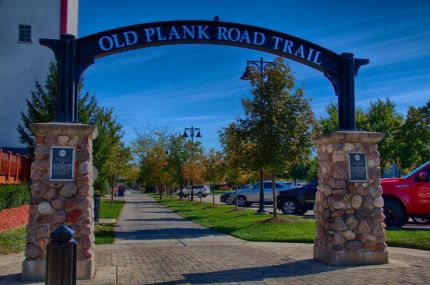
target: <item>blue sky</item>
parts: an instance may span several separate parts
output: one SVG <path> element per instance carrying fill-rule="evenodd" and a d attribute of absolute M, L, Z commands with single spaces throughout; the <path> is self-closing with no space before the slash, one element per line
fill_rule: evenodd
<path fill-rule="evenodd" d="M 372 100 L 389 98 L 395 102 L 399 111 L 405 113 L 408 107 L 424 105 L 430 98 L 430 1 L 329 1 L 278 1 L 270 0 L 260 1 L 204 0 L 196 1 L 80 0 L 79 16 L 79 37 L 114 28 L 135 24 L 171 20 L 212 20 L 215 15 L 219 16 L 221 21 L 241 23 L 276 30 L 308 40 L 338 53 L 351 52 L 358 58 L 368 58 L 371 64 L 362 67 L 356 80 L 356 105 L 366 109 Z M 158 127 L 169 125 L 175 131 L 182 132 L 185 127 L 195 126 L 202 129 L 202 141 L 206 148 L 219 148 L 218 131 L 243 114 L 241 99 L 249 95 L 249 82 L 240 80 L 248 59 L 257 60 L 261 57 L 269 61 L 275 57 L 267 53 L 234 47 L 207 45 L 175 45 L 146 48 L 101 58 L 85 72 L 85 89 L 96 95 L 101 105 L 113 108 L 118 120 L 124 126 L 124 141 L 128 143 L 134 139 L 136 130 L 142 131 L 149 126 Z M 312 108 L 317 117 L 324 116 L 326 104 L 337 101 L 332 86 L 320 72 L 293 61 L 289 61 L 296 77 L 298 86 L 304 86 L 306 97 L 311 100 Z"/>

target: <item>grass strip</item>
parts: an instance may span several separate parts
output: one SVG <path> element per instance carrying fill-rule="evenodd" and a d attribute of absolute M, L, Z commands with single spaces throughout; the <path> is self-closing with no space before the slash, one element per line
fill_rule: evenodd
<path fill-rule="evenodd" d="M 117 219 L 125 203 L 125 201 L 121 200 L 114 200 L 112 204 L 110 200 L 101 200 L 100 203 L 100 219 Z"/>
<path fill-rule="evenodd" d="M 240 209 L 236 212 L 233 207 L 219 204 L 213 206 L 209 203 L 189 202 L 184 199 L 182 200 L 166 197 L 160 200 L 156 195 L 152 195 L 161 203 L 169 207 L 179 214 L 206 227 L 220 231 L 245 240 L 256 241 L 313 242 L 315 229 L 314 220 L 292 215 L 283 215 L 284 218 L 282 222 L 266 222 L 272 216 L 264 215 L 255 215 L 255 211 L 247 209 Z"/>
<path fill-rule="evenodd" d="M 100 200 L 100 219 L 117 219 L 126 201 L 120 200 L 114 200 L 112 204 L 110 200 Z M 95 244 L 112 244 L 114 240 L 114 225 L 106 225 L 100 224 L 95 226 Z"/>
<path fill-rule="evenodd" d="M 18 252 L 23 251 L 25 246 L 26 240 L 26 227 L 25 226 L 11 230 L 0 232 L 0 255 L 4 255 Z"/>
<path fill-rule="evenodd" d="M 202 225 L 208 228 L 214 229 L 248 241 L 264 241 L 287 242 L 313 243 L 315 236 L 315 220 L 301 216 L 283 215 L 279 217 L 287 218 L 287 222 L 272 221 L 268 220 L 272 216 L 266 216 L 256 215 L 254 210 L 244 209 L 240 209 L 236 212 L 232 206 L 222 205 L 217 205 L 213 206 L 209 203 L 190 202 L 185 199 L 181 200 L 176 198 L 164 197 L 160 200 L 158 196 L 151 194 L 157 201 L 173 210 L 177 213 L 186 218 Z M 395 247 L 402 247 L 427 250 L 430 250 L 430 230 L 424 230 L 406 229 L 392 230 L 387 230 L 387 245 Z"/>
<path fill-rule="evenodd" d="M 5 255 L 14 253 L 22 251 L 25 249 L 26 237 L 26 227 L 25 226 L 11 230 L 0 232 L 0 255 Z M 100 218 L 112 218 L 117 219 L 123 206 L 125 202 L 124 201 L 116 200 L 112 205 L 110 201 L 102 200 L 101 203 L 100 214 Z M 114 239 L 114 225 L 96 225 L 95 230 L 96 244 L 112 244 Z"/>

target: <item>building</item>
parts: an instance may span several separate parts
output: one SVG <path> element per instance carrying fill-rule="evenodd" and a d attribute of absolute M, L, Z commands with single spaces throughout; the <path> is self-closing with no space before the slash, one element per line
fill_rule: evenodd
<path fill-rule="evenodd" d="M 19 142 L 18 133 L 16 129 L 21 119 L 21 111 L 27 112 L 26 100 L 30 95 L 36 80 L 44 84 L 50 62 L 55 60 L 51 50 L 38 44 L 39 38 L 59 38 L 60 34 L 67 33 L 77 35 L 78 27 L 78 0 L 0 0 L 0 76 L 1 80 L 0 87 L 0 148 L 17 152 L 27 148 Z"/>

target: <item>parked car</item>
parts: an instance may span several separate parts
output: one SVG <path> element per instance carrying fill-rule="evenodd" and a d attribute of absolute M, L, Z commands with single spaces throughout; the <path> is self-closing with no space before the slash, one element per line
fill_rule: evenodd
<path fill-rule="evenodd" d="M 210 187 L 207 185 L 195 185 L 197 186 L 193 186 L 193 194 L 194 196 L 205 197 L 211 193 Z M 191 195 L 191 188 L 190 186 L 181 190 L 176 191 L 176 194 L 179 196 L 188 197 L 186 196 Z"/>
<path fill-rule="evenodd" d="M 228 204 L 231 204 L 232 202 L 230 198 L 230 197 L 233 192 L 224 192 L 226 193 L 222 193 L 220 196 L 220 202 Z"/>
<path fill-rule="evenodd" d="M 318 184 L 317 180 L 313 180 L 307 184 L 286 190 L 280 192 L 277 201 L 277 208 L 281 210 L 285 214 L 304 214 L 309 210 L 313 209 Z"/>
<path fill-rule="evenodd" d="M 258 203 L 260 195 L 260 183 L 256 183 L 237 190 L 237 198 L 239 207 L 243 207 L 252 205 L 254 203 Z M 273 203 L 272 187 L 272 183 L 269 179 L 263 182 L 264 190 L 264 201 L 267 205 Z M 231 192 L 225 193 L 220 198 L 221 202 L 225 202 L 227 204 L 234 204 L 236 199 L 236 190 Z M 277 194 L 281 191 L 289 189 L 294 187 L 294 183 L 290 182 L 276 181 L 275 183 Z"/>
<path fill-rule="evenodd" d="M 409 217 L 413 218 L 416 222 L 427 223 L 430 221 L 430 160 L 417 168 L 405 176 L 400 178 L 387 178 L 381 180 L 381 185 L 383 189 L 384 206 L 385 224 L 389 227 L 398 228 L 403 226 L 408 221 Z"/>

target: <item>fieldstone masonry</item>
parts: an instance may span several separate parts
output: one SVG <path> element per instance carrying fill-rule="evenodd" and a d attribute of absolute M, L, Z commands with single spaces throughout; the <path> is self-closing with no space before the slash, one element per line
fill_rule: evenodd
<path fill-rule="evenodd" d="M 93 197 L 93 180 L 92 141 L 97 137 L 97 131 L 94 126 L 79 124 L 57 123 L 39 123 L 31 126 L 36 136 L 35 158 L 31 168 L 31 195 L 29 214 L 29 222 L 27 228 L 27 240 L 25 254 L 26 258 L 23 263 L 23 281 L 39 281 L 45 279 L 46 253 L 46 246 L 49 241 L 50 234 L 61 225 L 65 225 L 75 230 L 75 239 L 78 244 L 78 254 L 77 275 L 78 279 L 91 279 L 94 274 L 94 266 L 95 262 L 94 249 Z M 49 181 L 50 146 L 70 146 L 75 148 L 75 181 L 55 182 Z"/>
<path fill-rule="evenodd" d="M 383 138 L 383 134 L 378 133 L 351 131 L 339 131 L 315 140 L 318 147 L 318 159 L 319 163 L 318 176 L 319 184 L 314 208 L 316 220 L 316 236 L 314 248 L 314 258 L 325 263 L 336 265 L 349 265 L 382 264 L 388 262 L 388 254 L 386 250 L 384 216 L 382 208 L 384 204 L 380 179 L 380 166 L 379 153 L 377 149 L 377 143 Z M 348 152 L 362 152 L 367 155 L 368 181 L 360 183 L 349 182 Z"/>

